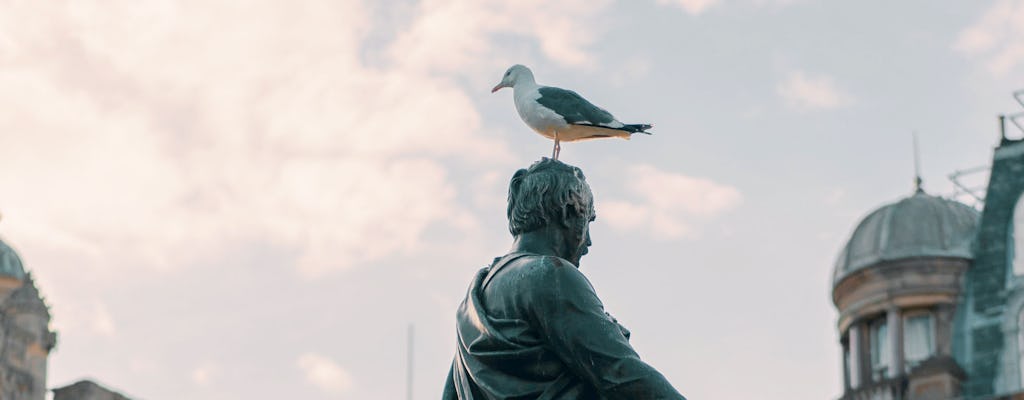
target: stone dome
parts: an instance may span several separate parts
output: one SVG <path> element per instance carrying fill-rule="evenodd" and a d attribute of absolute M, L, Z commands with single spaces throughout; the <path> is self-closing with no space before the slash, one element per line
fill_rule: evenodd
<path fill-rule="evenodd" d="M 979 221 L 979 213 L 974 209 L 961 203 L 926 194 L 921 190 L 914 195 L 884 206 L 872 212 L 859 223 L 839 255 L 833 271 L 833 284 L 837 284 L 845 277 L 858 270 L 886 261 L 919 257 L 943 257 L 973 259 L 972 244 Z"/>
<path fill-rule="evenodd" d="M 17 254 L 13 249 L 1 240 L 0 241 L 0 276 L 13 277 L 20 280 L 24 279 L 25 273 L 20 257 Z"/>

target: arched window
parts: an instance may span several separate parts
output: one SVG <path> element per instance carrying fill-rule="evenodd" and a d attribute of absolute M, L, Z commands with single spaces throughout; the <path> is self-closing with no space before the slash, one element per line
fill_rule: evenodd
<path fill-rule="evenodd" d="M 1024 196 L 1021 196 L 1018 200 L 1014 209 L 1011 226 L 1009 234 L 1008 253 L 1009 259 L 1012 263 L 1012 268 L 1015 275 L 1024 275 Z"/>
<path fill-rule="evenodd" d="M 864 377 L 862 373 L 863 363 L 862 365 L 865 339 L 866 333 L 865 329 L 866 325 L 858 323 L 850 327 L 848 331 L 848 336 L 846 360 L 848 363 L 847 370 L 849 374 L 849 388 L 854 389 L 859 388 L 864 382 Z"/>
<path fill-rule="evenodd" d="M 903 340 L 905 368 L 908 372 L 913 368 L 930 357 L 935 353 L 934 328 L 934 323 L 932 317 L 927 311 L 922 312 L 909 312 L 904 317 Z"/>
<path fill-rule="evenodd" d="M 889 365 L 892 359 L 891 350 L 891 345 L 885 316 L 876 320 L 870 325 L 870 356 L 872 381 L 880 381 L 888 376 Z"/>

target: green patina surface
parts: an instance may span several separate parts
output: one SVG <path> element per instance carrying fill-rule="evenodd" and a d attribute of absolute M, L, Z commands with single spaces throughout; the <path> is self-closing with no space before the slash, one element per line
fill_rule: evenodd
<path fill-rule="evenodd" d="M 886 261 L 917 257 L 946 257 L 970 259 L 972 255 L 971 245 L 976 232 L 979 219 L 977 210 L 955 201 L 929 195 L 920 191 L 911 196 L 873 211 L 857 226 L 836 261 L 833 274 L 834 284 L 855 271 Z"/>
<path fill-rule="evenodd" d="M 18 279 L 23 279 L 25 275 L 25 272 L 20 259 L 14 250 L 1 240 L 0 241 L 0 275 L 12 276 Z"/>
<path fill-rule="evenodd" d="M 967 274 L 966 289 L 969 294 L 969 317 L 966 322 L 971 345 L 967 368 L 969 377 L 963 391 L 967 398 L 979 398 L 996 394 L 996 381 L 999 374 L 1000 355 L 1003 350 L 1004 335 L 1001 326 L 1006 317 L 1007 287 L 1006 281 L 1009 268 L 1008 249 L 1011 222 L 1014 208 L 1020 195 L 1024 190 L 1024 150 L 1024 142 L 1005 141 L 997 150 L 993 163 L 983 211 L 974 250 L 974 262 Z"/>

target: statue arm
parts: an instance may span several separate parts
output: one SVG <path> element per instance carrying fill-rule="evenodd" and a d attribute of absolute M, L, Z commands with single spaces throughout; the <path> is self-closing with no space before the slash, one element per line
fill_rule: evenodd
<path fill-rule="evenodd" d="M 642 361 L 631 346 L 618 325 L 605 311 L 591 284 L 576 267 L 560 259 L 548 258 L 545 262 L 555 261 L 554 265 L 546 265 L 541 268 L 543 279 L 535 281 L 530 292 L 530 305 L 532 317 L 550 347 L 566 365 L 569 369 L 595 387 L 604 399 L 684 399 L 658 371 Z"/>

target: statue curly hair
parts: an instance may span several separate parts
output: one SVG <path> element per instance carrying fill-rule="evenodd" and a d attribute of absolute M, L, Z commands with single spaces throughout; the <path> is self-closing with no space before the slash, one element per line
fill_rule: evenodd
<path fill-rule="evenodd" d="M 593 215 L 593 195 L 582 171 L 578 168 L 553 159 L 544 158 L 532 164 L 528 169 L 520 169 L 512 177 L 509 188 L 507 214 L 510 232 L 513 236 L 539 229 L 552 224 L 562 223 L 567 220 L 571 213 L 582 217 Z"/>

